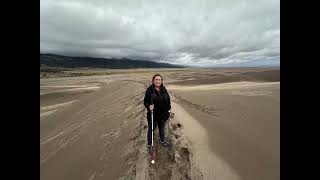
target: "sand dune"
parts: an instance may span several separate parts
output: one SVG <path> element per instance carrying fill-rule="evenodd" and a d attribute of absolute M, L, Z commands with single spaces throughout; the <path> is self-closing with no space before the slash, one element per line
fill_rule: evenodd
<path fill-rule="evenodd" d="M 223 83 L 215 84 L 197 85 L 185 85 L 181 86 L 177 85 L 170 85 L 169 84 L 168 89 L 173 90 L 186 91 L 205 90 L 218 90 L 235 89 L 246 88 L 244 89 L 253 88 L 261 88 L 268 87 L 274 85 L 279 86 L 280 82 L 252 82 L 240 81 L 242 82 L 237 82 Z"/>
<path fill-rule="evenodd" d="M 73 101 L 71 101 L 63 103 L 52 105 L 41 107 L 40 108 L 40 117 L 49 115 L 55 112 L 60 108 L 64 106 L 70 105 L 72 103 L 77 101 L 75 100 Z"/>
<path fill-rule="evenodd" d="M 71 179 L 83 180 L 112 179 L 144 179 L 148 180 L 177 179 L 242 179 L 246 180 L 267 179 L 280 179 L 280 91 L 279 70 L 254 68 L 244 69 L 194 69 L 160 72 L 163 76 L 172 100 L 172 114 L 165 128 L 168 140 L 172 145 L 171 149 L 160 146 L 157 129 L 155 132 L 156 164 L 150 165 L 151 157 L 147 154 L 146 143 L 147 130 L 146 111 L 143 105 L 144 93 L 155 71 L 141 71 L 98 76 L 82 77 L 66 77 L 42 79 L 40 87 L 40 176 L 42 180 Z"/>
<path fill-rule="evenodd" d="M 83 87 L 68 89 L 56 90 L 49 92 L 43 92 L 39 94 L 42 95 L 43 95 L 51 93 L 67 92 L 73 91 L 77 91 L 92 90 L 98 89 L 101 88 L 96 86 L 92 86 L 90 87 Z"/>
<path fill-rule="evenodd" d="M 40 110 L 49 110 L 58 108 L 64 106 L 68 105 L 76 101 L 69 101 L 71 102 L 62 103 L 49 106 L 41 107 Z"/>

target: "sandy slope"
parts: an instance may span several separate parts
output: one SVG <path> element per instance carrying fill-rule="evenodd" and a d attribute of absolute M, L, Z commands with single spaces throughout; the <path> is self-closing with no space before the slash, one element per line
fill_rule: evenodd
<path fill-rule="evenodd" d="M 230 168 L 230 166 L 210 150 L 209 143 L 207 132 L 206 129 L 185 110 L 181 106 L 176 103 L 173 103 L 173 110 L 177 119 L 183 126 L 184 130 L 184 134 L 190 142 L 192 144 L 191 148 L 194 154 L 194 158 L 195 164 L 199 168 L 203 175 L 203 179 L 207 180 L 212 179 L 217 179 L 224 180 L 228 179 L 231 180 L 240 179 L 236 172 Z"/>
<path fill-rule="evenodd" d="M 205 128 L 208 135 L 208 147 L 233 168 L 242 179 L 280 179 L 280 83 L 251 84 L 239 86 L 239 83 L 235 83 L 232 89 L 232 84 L 228 84 L 228 88 L 219 88 L 225 85 L 212 85 L 207 89 L 201 87 L 201 91 L 197 90 L 171 89 L 173 96 L 177 98 L 180 105 Z M 213 90 L 212 87 L 221 86 Z"/>

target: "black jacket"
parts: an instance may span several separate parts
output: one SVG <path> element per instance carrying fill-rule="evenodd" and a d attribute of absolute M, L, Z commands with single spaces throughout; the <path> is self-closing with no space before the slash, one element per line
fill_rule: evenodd
<path fill-rule="evenodd" d="M 149 122 L 151 119 L 151 112 L 149 108 L 150 104 L 154 104 L 154 111 L 153 109 L 154 120 L 166 120 L 169 118 L 170 114 L 167 110 L 171 110 L 171 104 L 170 97 L 165 87 L 161 84 L 159 93 L 157 90 L 156 90 L 154 84 L 150 85 L 146 91 L 144 99 L 144 106 L 148 109 L 147 118 Z"/>

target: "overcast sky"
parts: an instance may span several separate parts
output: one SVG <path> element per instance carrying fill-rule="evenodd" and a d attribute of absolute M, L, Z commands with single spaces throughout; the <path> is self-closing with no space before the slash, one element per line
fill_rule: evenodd
<path fill-rule="evenodd" d="M 280 64 L 280 0 L 159 0 L 40 0 L 40 53 L 53 53 L 72 56 L 80 56 L 126 58 L 149 60 L 176 64 L 208 67 L 213 66 L 239 64 L 252 64 L 275 65 Z"/>

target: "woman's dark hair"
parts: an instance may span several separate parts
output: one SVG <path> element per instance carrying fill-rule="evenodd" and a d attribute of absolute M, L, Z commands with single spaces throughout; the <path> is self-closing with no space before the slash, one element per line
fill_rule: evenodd
<path fill-rule="evenodd" d="M 158 73 L 154 75 L 152 79 L 152 85 L 154 86 L 153 80 L 154 82 L 155 77 L 160 76 L 161 77 L 161 81 L 163 82 L 163 77 L 159 74 Z M 160 90 L 164 93 L 166 93 L 167 92 L 163 84 L 163 83 L 161 83 L 160 88 Z M 153 91 L 156 91 L 154 89 L 153 87 Z"/>
<path fill-rule="evenodd" d="M 153 82 L 156 76 L 160 76 L 162 81 L 163 81 L 163 77 L 159 74 L 158 73 L 154 75 L 152 79 L 152 83 Z"/>

